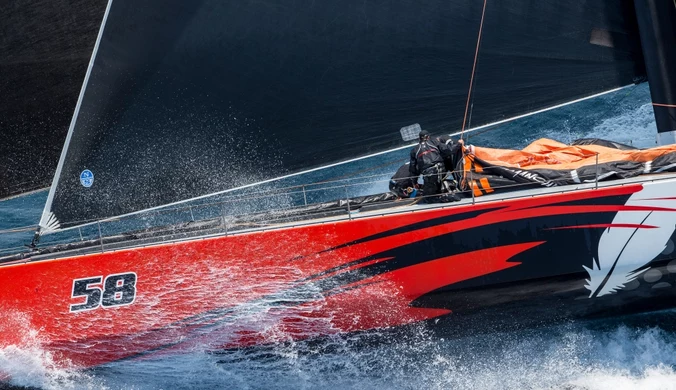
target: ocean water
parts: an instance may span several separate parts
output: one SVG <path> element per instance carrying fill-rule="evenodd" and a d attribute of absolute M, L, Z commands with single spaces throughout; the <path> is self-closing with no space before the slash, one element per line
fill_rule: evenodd
<path fill-rule="evenodd" d="M 152 356 L 141 360 L 123 361 L 84 371 L 56 367 L 51 355 L 40 347 L 40 333 L 36 329 L 25 332 L 31 347 L 20 349 L 11 346 L 0 350 L 0 372 L 11 374 L 11 385 L 51 389 L 181 389 L 197 388 L 218 389 L 494 389 L 676 389 L 676 310 L 593 322 L 561 324 L 553 327 L 495 334 L 481 334 L 460 338 L 438 333 L 434 328 L 424 324 L 418 324 L 402 329 L 336 337 L 312 342 L 290 342 L 269 347 L 227 352 L 214 351 L 208 346 L 197 346 L 180 354 Z M 641 147 L 649 147 L 655 144 L 655 128 L 647 85 L 640 85 L 584 102 L 514 122 L 491 130 L 468 133 L 469 142 L 485 146 L 522 147 L 541 136 L 566 142 L 582 137 L 601 137 Z M 400 150 L 373 158 L 288 180 L 278 185 L 323 181 L 350 176 L 368 177 L 369 185 L 362 188 L 350 188 L 351 196 L 371 192 L 381 192 L 387 189 L 385 180 L 407 157 L 407 150 Z M 37 223 L 47 194 L 44 192 L 0 202 L 0 231 Z M 30 241 L 31 232 L 0 234 L 0 250 L 16 249 Z"/>

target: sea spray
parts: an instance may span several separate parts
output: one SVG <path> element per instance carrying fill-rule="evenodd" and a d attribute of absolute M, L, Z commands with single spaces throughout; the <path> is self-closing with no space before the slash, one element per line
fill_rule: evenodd
<path fill-rule="evenodd" d="M 0 316 L 0 332 L 10 332 L 14 335 L 13 344 L 0 346 L 0 380 L 11 385 L 25 387 L 36 387 L 44 389 L 104 389 L 105 387 L 101 382 L 86 373 L 79 371 L 68 362 L 61 358 L 58 353 L 48 351 L 43 347 L 46 342 L 43 338 L 39 329 L 33 329 L 30 325 L 31 321 L 28 315 L 14 311 L 1 311 Z"/>

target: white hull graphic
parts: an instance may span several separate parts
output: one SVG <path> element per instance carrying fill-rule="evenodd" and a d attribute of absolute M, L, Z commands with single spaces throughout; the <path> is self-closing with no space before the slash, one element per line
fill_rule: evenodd
<path fill-rule="evenodd" d="M 598 250 L 598 259 L 594 259 L 591 269 L 583 266 L 589 274 L 586 287 L 590 292 L 590 297 L 598 297 L 614 293 L 620 290 L 648 269 L 647 265 L 665 249 L 676 227 L 676 198 L 668 198 L 669 191 L 665 191 L 664 185 L 651 184 L 645 184 L 643 190 L 632 195 L 625 205 L 629 209 L 619 211 L 613 220 L 612 225 L 605 230 L 600 238 Z"/>

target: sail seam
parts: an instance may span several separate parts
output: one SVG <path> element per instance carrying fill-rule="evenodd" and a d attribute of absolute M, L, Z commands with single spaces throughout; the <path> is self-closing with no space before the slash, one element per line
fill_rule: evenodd
<path fill-rule="evenodd" d="M 87 86 L 93 67 L 106 23 L 113 0 L 109 0 L 106 7 L 97 38 L 95 43 L 82 86 L 71 121 L 64 145 L 54 176 L 52 183 L 39 224 L 38 229 L 44 228 L 49 230 L 49 226 L 55 226 L 53 221 L 57 218 L 51 212 L 51 208 L 56 189 L 65 160 L 74 129 L 81 106 Z"/>

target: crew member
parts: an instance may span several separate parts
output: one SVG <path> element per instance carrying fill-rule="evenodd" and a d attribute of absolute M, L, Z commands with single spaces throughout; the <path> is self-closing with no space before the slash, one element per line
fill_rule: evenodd
<path fill-rule="evenodd" d="M 451 155 L 451 151 L 447 144 L 441 142 L 437 139 L 431 139 L 428 131 L 422 130 L 419 134 L 419 144 L 412 149 L 410 155 L 409 172 L 411 177 L 418 177 L 421 173 L 423 176 L 423 186 L 422 190 L 425 196 L 424 201 L 430 202 L 445 201 L 437 196 L 441 193 L 441 182 L 445 173 L 444 158 L 445 154 Z"/>
<path fill-rule="evenodd" d="M 446 171 L 451 172 L 455 170 L 458 161 L 457 156 L 462 156 L 462 146 L 465 144 L 461 138 L 456 144 L 451 137 L 446 135 L 443 135 L 436 138 L 439 143 L 446 145 L 446 147 L 441 149 L 443 160 L 444 158 L 444 164 Z"/>
<path fill-rule="evenodd" d="M 421 195 L 422 191 L 419 191 L 419 186 L 417 180 L 417 176 L 413 177 L 411 176 L 409 168 L 410 163 L 408 162 L 398 169 L 392 177 L 389 183 L 389 190 L 401 198 L 412 198 Z"/>

